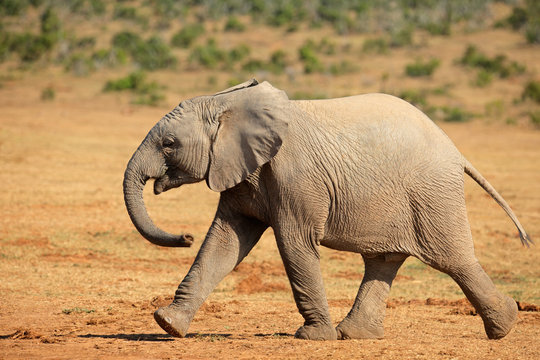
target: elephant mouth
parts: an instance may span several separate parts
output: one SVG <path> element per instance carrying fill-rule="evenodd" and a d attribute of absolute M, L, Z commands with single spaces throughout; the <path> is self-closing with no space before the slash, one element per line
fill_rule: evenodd
<path fill-rule="evenodd" d="M 163 177 L 157 178 L 154 182 L 154 195 L 158 195 L 162 193 L 171 189 L 179 187 L 184 184 L 187 184 L 199 181 L 188 176 L 186 177 L 171 178 L 166 173 Z"/>
<path fill-rule="evenodd" d="M 174 185 L 175 181 L 170 181 L 172 180 L 166 175 L 160 178 L 159 178 L 154 181 L 154 194 L 157 195 L 161 194 L 161 193 L 176 187 L 178 187 L 181 185 L 178 181 L 178 185 Z"/>

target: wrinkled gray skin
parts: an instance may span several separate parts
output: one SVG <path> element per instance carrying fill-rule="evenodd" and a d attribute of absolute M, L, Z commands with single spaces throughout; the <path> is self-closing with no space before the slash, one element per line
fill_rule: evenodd
<path fill-rule="evenodd" d="M 253 80 L 211 96 L 203 96 L 185 101 L 165 116 L 152 128 L 128 164 L 124 180 L 125 202 L 132 221 L 143 236 L 153 243 L 164 246 L 190 246 L 194 238 L 188 235 L 171 235 L 157 228 L 147 214 L 141 193 L 148 179 L 154 179 L 155 194 L 190 183 L 206 180 L 209 188 L 221 194 L 215 218 L 192 266 L 178 288 L 171 304 L 154 312 L 155 319 L 162 328 L 173 336 L 184 337 L 197 310 L 216 286 L 250 251 L 268 227 L 272 226 L 297 306 L 305 321 L 294 336 L 304 339 L 320 339 L 379 338 L 383 336 L 385 301 L 396 273 L 406 258 L 412 256 L 449 275 L 456 281 L 482 318 L 488 338 L 503 338 L 517 322 L 517 308 L 514 301 L 497 290 L 476 259 L 464 199 L 464 172 L 473 178 L 501 205 L 517 226 L 523 243 L 529 244 L 529 238 L 504 200 L 458 151 L 441 130 L 414 106 L 394 97 L 377 93 L 330 100 L 290 101 L 284 93 L 266 82 L 259 84 Z M 365 274 L 353 307 L 336 329 L 332 325 L 320 270 L 319 249 L 320 245 L 335 249 L 360 253 L 365 262 Z"/>

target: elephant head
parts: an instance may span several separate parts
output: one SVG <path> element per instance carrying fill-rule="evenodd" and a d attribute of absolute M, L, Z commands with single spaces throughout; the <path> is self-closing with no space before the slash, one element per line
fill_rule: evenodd
<path fill-rule="evenodd" d="M 192 244 L 194 238 L 190 235 L 172 235 L 158 228 L 151 220 L 146 210 L 143 199 L 143 189 L 148 179 L 154 179 L 154 191 L 155 195 L 184 184 L 205 180 L 210 189 L 221 192 L 231 188 L 244 180 L 259 167 L 272 159 L 278 151 L 287 132 L 287 114 L 288 98 L 284 92 L 273 87 L 267 82 L 259 83 L 254 79 L 210 96 L 203 96 L 184 101 L 159 121 L 150 131 L 130 160 L 125 171 L 123 186 L 125 203 L 130 217 L 138 231 L 148 240 L 156 245 L 174 247 L 186 247 Z"/>

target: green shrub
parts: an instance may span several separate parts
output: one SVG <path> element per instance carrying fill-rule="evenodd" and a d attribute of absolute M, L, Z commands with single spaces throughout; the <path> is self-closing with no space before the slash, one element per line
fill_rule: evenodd
<path fill-rule="evenodd" d="M 475 85 L 479 87 L 484 87 L 488 85 L 492 82 L 493 77 L 491 72 L 481 69 L 477 74 L 474 84 Z"/>
<path fill-rule="evenodd" d="M 390 45 L 392 47 L 401 47 L 411 45 L 413 41 L 413 27 L 409 26 L 403 28 L 398 31 L 394 32 L 391 32 Z"/>
<path fill-rule="evenodd" d="M 41 16 L 41 30 L 42 34 L 58 34 L 61 29 L 61 23 L 55 11 L 50 7 L 48 7 Z"/>
<path fill-rule="evenodd" d="M 319 59 L 316 54 L 316 48 L 314 43 L 309 39 L 303 46 L 299 48 L 299 58 L 304 64 L 304 72 L 307 74 L 324 71 L 324 67 Z"/>
<path fill-rule="evenodd" d="M 119 5 L 116 5 L 113 12 L 113 17 L 116 19 L 137 20 L 138 14 L 137 15 L 137 10 L 135 7 L 131 7 Z"/>
<path fill-rule="evenodd" d="M 346 60 L 342 60 L 342 61 L 333 64 L 329 66 L 329 71 L 331 74 L 336 76 L 341 75 L 353 73 L 357 71 L 357 66 Z"/>
<path fill-rule="evenodd" d="M 540 126 L 540 111 L 532 111 L 534 112 L 530 112 L 529 115 L 531 122 L 536 126 Z"/>
<path fill-rule="evenodd" d="M 158 37 L 154 36 L 145 41 L 138 35 L 134 33 L 125 31 L 115 35 L 112 40 L 113 47 L 123 50 L 131 56 L 134 62 L 136 62 L 142 68 L 146 70 L 153 70 L 171 67 L 176 64 L 176 58 L 172 53 L 170 48 Z"/>
<path fill-rule="evenodd" d="M 110 80 L 105 84 L 104 91 L 106 92 L 113 91 L 117 91 L 134 90 L 138 91 L 146 87 L 146 74 L 140 71 L 130 73 L 130 74 L 125 77 L 114 80 Z"/>
<path fill-rule="evenodd" d="M 20 15 L 26 11 L 29 5 L 27 0 L 0 0 L 0 15 L 15 16 Z"/>
<path fill-rule="evenodd" d="M 426 62 L 419 59 L 413 63 L 406 65 L 405 72 L 408 76 L 414 77 L 418 77 L 431 76 L 436 68 L 440 65 L 440 61 L 437 59 L 432 59 Z"/>
<path fill-rule="evenodd" d="M 251 59 L 245 63 L 242 67 L 242 70 L 252 73 L 262 70 L 266 70 L 266 65 L 262 60 L 256 59 Z"/>
<path fill-rule="evenodd" d="M 153 70 L 172 67 L 176 64 L 176 59 L 169 47 L 165 44 L 161 38 L 154 36 L 144 42 L 139 43 L 135 49 L 133 50 L 131 54 L 135 62 L 139 64 L 144 69 L 149 70 Z"/>
<path fill-rule="evenodd" d="M 523 73 L 525 71 L 525 67 L 514 61 L 510 62 L 507 59 L 505 55 L 499 54 L 492 58 L 487 57 L 486 55 L 479 51 L 477 47 L 473 45 L 469 45 L 466 49 L 463 55 L 458 61 L 463 65 L 481 69 L 486 72 L 497 74 L 499 77 L 504 78 L 514 75 Z"/>
<path fill-rule="evenodd" d="M 28 33 L 22 33 L 14 36 L 11 44 L 11 50 L 17 53 L 23 62 L 33 62 L 38 60 L 44 55 L 51 50 L 54 44 L 49 37 L 41 35 L 35 35 Z"/>
<path fill-rule="evenodd" d="M 138 34 L 131 32 L 127 31 L 123 31 L 114 35 L 112 39 L 112 43 L 113 47 L 119 48 L 124 50 L 129 53 L 133 52 L 140 43 L 143 42 L 142 38 Z"/>
<path fill-rule="evenodd" d="M 522 93 L 522 99 L 530 99 L 536 102 L 536 103 L 540 103 L 540 82 L 538 81 L 529 81 L 526 85 Z"/>
<path fill-rule="evenodd" d="M 50 86 L 44 88 L 41 93 L 41 100 L 46 101 L 50 101 L 54 100 L 56 94 L 54 89 Z"/>
<path fill-rule="evenodd" d="M 171 42 L 172 46 L 183 48 L 187 48 L 192 45 L 196 38 L 203 34 L 205 30 L 203 24 L 195 24 L 187 25 L 178 32 L 173 35 Z"/>
<path fill-rule="evenodd" d="M 234 16 L 230 16 L 227 20 L 224 27 L 224 31 L 241 32 L 245 31 L 246 26 L 236 17 Z"/>
<path fill-rule="evenodd" d="M 227 61 L 231 64 L 241 61 L 247 57 L 250 54 L 251 50 L 249 46 L 245 44 L 241 44 L 229 51 L 227 58 Z"/>
<path fill-rule="evenodd" d="M 268 68 L 272 73 L 276 74 L 280 74 L 284 72 L 288 65 L 287 57 L 286 53 L 282 50 L 276 50 L 271 54 L 270 59 L 268 66 Z"/>
<path fill-rule="evenodd" d="M 448 122 L 465 122 L 470 120 L 473 116 L 474 115 L 470 113 L 465 111 L 458 107 L 442 107 L 441 109 L 443 113 L 443 121 Z"/>
<path fill-rule="evenodd" d="M 195 48 L 192 52 L 190 56 L 190 61 L 196 62 L 205 67 L 212 69 L 216 68 L 220 62 L 224 61 L 226 57 L 226 53 L 221 49 L 217 45 L 215 39 L 208 39 L 206 46 L 199 46 Z"/>
<path fill-rule="evenodd" d="M 109 67 L 113 67 L 119 65 L 126 64 L 128 59 L 126 53 L 123 49 L 113 48 L 109 50 L 101 49 L 96 51 L 90 56 L 93 62 L 95 67 L 99 68 L 105 66 Z"/>
<path fill-rule="evenodd" d="M 527 23 L 528 17 L 527 13 L 525 9 L 520 7 L 514 7 L 511 14 L 506 20 L 506 21 L 514 30 L 518 30 L 520 29 Z"/>
<path fill-rule="evenodd" d="M 372 39 L 366 39 L 363 44 L 362 49 L 362 51 L 366 53 L 385 54 L 388 52 L 389 45 L 387 41 L 385 39 L 381 38 L 376 38 Z"/>
<path fill-rule="evenodd" d="M 159 84 L 153 81 L 149 83 L 146 79 L 146 74 L 140 71 L 136 71 L 129 74 L 125 77 L 114 80 L 109 80 L 105 85 L 103 89 L 104 92 L 119 91 L 127 91 L 132 92 L 135 96 L 132 102 L 136 104 L 156 106 L 166 97 L 161 93 Z"/>

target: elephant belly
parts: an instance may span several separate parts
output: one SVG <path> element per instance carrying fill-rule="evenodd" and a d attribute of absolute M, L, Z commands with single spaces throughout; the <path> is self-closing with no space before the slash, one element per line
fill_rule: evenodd
<path fill-rule="evenodd" d="M 321 245 L 337 250 L 354 252 L 373 256 L 390 253 L 407 253 L 414 239 L 410 224 L 412 217 L 411 209 L 405 194 L 397 192 L 393 196 L 381 201 L 381 195 L 375 198 L 361 199 L 353 208 L 330 211 L 326 225 Z"/>

